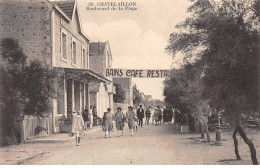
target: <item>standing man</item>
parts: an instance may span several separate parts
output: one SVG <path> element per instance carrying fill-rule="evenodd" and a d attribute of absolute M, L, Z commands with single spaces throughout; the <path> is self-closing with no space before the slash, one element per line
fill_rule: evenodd
<path fill-rule="evenodd" d="M 161 123 L 162 118 L 162 112 L 159 105 L 157 106 L 158 114 L 158 120 L 161 125 L 162 121 Z"/>
<path fill-rule="evenodd" d="M 145 124 L 149 124 L 150 116 L 151 118 L 151 112 L 150 107 L 149 105 L 145 112 L 146 120 L 145 119 Z"/>
<path fill-rule="evenodd" d="M 169 106 L 168 111 L 168 124 L 170 124 L 171 123 L 173 118 L 173 112 L 174 114 L 173 109 L 174 108 L 170 108 Z"/>
<path fill-rule="evenodd" d="M 144 109 L 142 109 L 142 105 L 140 105 L 140 106 L 137 110 L 137 116 L 139 121 L 137 122 L 139 122 L 139 126 L 141 126 L 142 128 L 143 124 L 144 113 Z"/>
<path fill-rule="evenodd" d="M 91 105 L 90 108 L 89 113 L 90 127 L 91 129 L 93 125 L 93 105 Z"/>
<path fill-rule="evenodd" d="M 164 125 L 167 121 L 168 124 L 168 111 L 165 105 L 163 108 L 163 123 Z"/>
<path fill-rule="evenodd" d="M 83 111 L 83 117 L 85 128 L 86 130 L 87 126 L 87 121 L 89 121 L 88 107 L 89 106 L 85 106 L 84 110 Z"/>

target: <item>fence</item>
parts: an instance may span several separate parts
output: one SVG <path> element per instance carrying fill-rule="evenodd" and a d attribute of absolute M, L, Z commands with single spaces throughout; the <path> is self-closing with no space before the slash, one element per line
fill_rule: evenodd
<path fill-rule="evenodd" d="M 51 133 L 52 127 L 51 117 L 39 118 L 37 116 L 29 115 L 25 115 L 23 120 L 22 120 L 20 124 L 21 124 L 21 138 L 22 144 L 25 140 L 32 139 L 35 135 L 35 128 L 39 125 L 45 128 L 45 134 L 47 134 Z"/>

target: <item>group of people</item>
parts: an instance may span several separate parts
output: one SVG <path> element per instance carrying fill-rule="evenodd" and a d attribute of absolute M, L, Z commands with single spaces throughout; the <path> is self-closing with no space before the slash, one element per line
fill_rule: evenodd
<path fill-rule="evenodd" d="M 113 121 L 115 121 L 117 130 L 117 136 L 123 136 L 124 134 L 124 127 L 126 122 L 130 131 L 130 136 L 133 136 L 135 130 L 137 133 L 138 124 L 142 129 L 143 125 L 143 121 L 145 117 L 145 124 L 149 124 L 149 123 L 151 116 L 152 116 L 153 123 L 153 125 L 155 120 L 156 127 L 157 126 L 162 123 L 162 118 L 164 123 L 170 123 L 172 120 L 173 115 L 173 111 L 168 107 L 165 107 L 163 111 L 161 110 L 159 106 L 155 107 L 155 109 L 152 115 L 152 110 L 150 106 L 146 108 L 146 110 L 143 109 L 142 105 L 140 105 L 136 112 L 134 110 L 132 106 L 129 106 L 127 111 L 124 114 L 121 107 L 117 108 L 115 114 L 111 113 L 111 109 L 109 107 L 105 113 L 104 111 L 102 126 L 105 133 L 105 138 L 111 137 L 111 133 L 113 129 Z M 71 132 L 75 135 L 76 139 L 76 145 L 78 146 L 80 142 L 80 138 L 83 131 L 83 129 L 87 129 L 87 123 L 89 120 L 91 124 L 90 127 L 91 129 L 93 122 L 93 108 L 91 105 L 90 110 L 91 111 L 84 110 L 82 115 L 79 113 L 73 117 L 72 127 L 72 131 Z"/>
<path fill-rule="evenodd" d="M 121 107 L 118 107 L 116 113 L 114 114 L 111 113 L 111 109 L 109 108 L 108 107 L 107 112 L 104 113 L 103 120 L 103 124 L 102 122 L 103 127 L 103 131 L 105 131 L 105 138 L 111 137 L 111 132 L 113 129 L 113 120 L 117 121 L 116 122 L 117 133 L 118 135 L 116 136 L 120 136 L 120 132 L 121 132 L 121 136 L 123 136 L 123 132 L 125 124 L 126 121 L 130 130 L 130 135 L 133 136 L 134 129 L 136 129 L 137 132 L 137 123 L 138 119 L 137 116 L 133 110 L 133 106 L 129 106 L 127 111 L 125 115 L 123 112 Z"/>
<path fill-rule="evenodd" d="M 165 105 L 163 111 L 161 110 L 159 106 L 155 107 L 155 108 L 153 116 L 153 125 L 155 120 L 155 125 L 157 126 L 161 124 L 162 124 L 162 121 L 165 125 L 165 123 L 170 124 L 172 122 L 173 114 L 174 114 L 172 109 L 171 108 L 167 106 L 167 108 Z"/>

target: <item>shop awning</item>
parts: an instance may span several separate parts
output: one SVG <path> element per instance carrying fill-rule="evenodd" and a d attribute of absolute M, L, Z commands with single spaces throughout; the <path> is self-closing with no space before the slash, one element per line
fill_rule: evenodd
<path fill-rule="evenodd" d="M 59 71 L 64 73 L 65 75 L 66 80 L 68 79 L 72 79 L 89 83 L 90 82 L 94 82 L 98 83 L 102 82 L 107 83 L 111 83 L 111 81 L 96 73 L 90 70 L 85 69 L 81 69 L 67 68 L 55 67 L 55 69 L 59 70 Z"/>

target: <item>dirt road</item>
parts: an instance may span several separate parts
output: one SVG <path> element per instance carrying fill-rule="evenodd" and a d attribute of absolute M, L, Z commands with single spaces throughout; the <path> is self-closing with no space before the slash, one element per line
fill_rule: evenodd
<path fill-rule="evenodd" d="M 107 164 L 112 165 L 116 164 L 125 165 L 157 165 L 204 164 L 251 164 L 250 155 L 248 147 L 240 139 L 240 153 L 243 160 L 239 161 L 235 160 L 235 155 L 233 151 L 233 142 L 230 133 L 222 133 L 224 140 L 222 146 L 215 146 L 213 142 L 210 143 L 202 141 L 197 134 L 182 134 L 172 125 L 163 125 L 159 126 L 149 125 L 138 129 L 138 131 L 132 138 L 129 134 L 127 127 L 125 127 L 125 135 L 120 137 L 116 137 L 116 132 L 112 133 L 112 138 L 104 138 L 104 134 L 101 130 L 91 133 L 84 137 L 80 146 L 76 146 L 74 141 L 61 144 L 25 144 L 32 150 L 41 152 L 41 155 L 35 157 L 20 163 L 20 164 L 61 165 L 65 164 L 68 165 L 82 165 L 86 164 L 95 165 L 103 165 Z M 258 158 L 260 161 L 260 144 L 259 133 L 254 137 L 254 142 L 257 149 Z M 214 140 L 215 134 L 211 133 L 212 140 Z"/>

